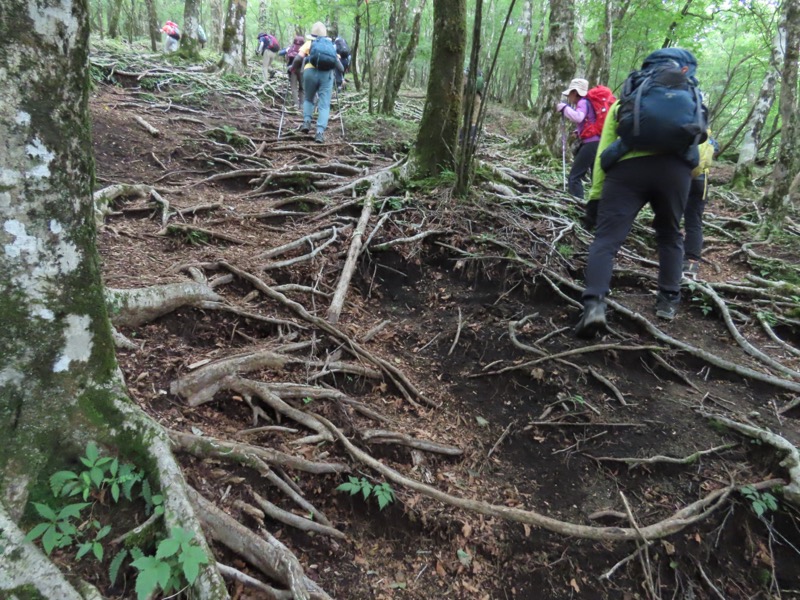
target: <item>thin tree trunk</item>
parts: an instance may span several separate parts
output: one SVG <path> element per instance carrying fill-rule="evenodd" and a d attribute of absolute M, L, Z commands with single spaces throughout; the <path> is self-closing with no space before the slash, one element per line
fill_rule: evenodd
<path fill-rule="evenodd" d="M 222 71 L 241 72 L 246 65 L 246 59 L 243 50 L 244 45 L 245 17 L 247 9 L 247 0 L 230 0 L 226 18 L 222 43 L 222 57 L 218 66 Z"/>
<path fill-rule="evenodd" d="M 355 87 L 357 91 L 361 92 L 361 84 L 358 67 L 358 52 L 360 43 L 361 25 L 361 12 L 357 6 L 356 14 L 354 20 L 354 36 L 352 41 L 351 52 L 350 72 L 352 76 Z M 362 0 L 359 0 L 359 7 L 360 5 Z"/>
<path fill-rule="evenodd" d="M 159 30 L 159 23 L 155 5 L 155 0 L 145 0 L 147 16 L 148 35 L 150 39 L 152 52 L 158 52 L 158 45 L 160 37 Z"/>
<path fill-rule="evenodd" d="M 575 74 L 575 62 L 572 51 L 574 24 L 574 3 L 570 0 L 550 0 L 549 34 L 545 49 L 542 53 L 538 95 L 535 105 L 538 114 L 535 114 L 537 125 L 528 140 L 529 145 L 538 145 L 547 147 L 554 155 L 559 153 L 563 142 L 560 129 L 560 116 L 554 109 L 559 100 L 561 92 Z"/>
<path fill-rule="evenodd" d="M 224 37 L 224 29 L 225 21 L 222 4 L 222 0 L 211 0 L 210 7 L 210 15 L 211 23 L 208 34 L 210 47 L 215 50 L 220 51 L 222 46 L 222 41 Z"/>
<path fill-rule="evenodd" d="M 746 187 L 751 186 L 752 171 L 757 157 L 761 137 L 764 126 L 775 99 L 775 87 L 780 74 L 779 70 L 784 62 L 784 57 L 786 49 L 786 25 L 783 21 L 778 26 L 773 42 L 770 61 L 756 102 L 747 122 L 743 139 L 739 147 L 739 154 L 733 178 L 733 184 L 737 187 Z"/>
<path fill-rule="evenodd" d="M 521 69 L 516 92 L 513 99 L 514 105 L 523 110 L 527 110 L 530 106 L 531 100 L 531 94 L 533 59 L 532 34 L 533 24 L 533 13 L 531 0 L 525 0 L 523 7 L 523 11 L 521 23 L 523 38 L 522 48 Z"/>
<path fill-rule="evenodd" d="M 608 85 L 610 78 L 610 62 L 613 50 L 613 35 L 626 14 L 630 5 L 630 0 L 626 0 L 615 7 L 613 0 L 606 0 L 604 14 L 604 24 L 597 42 L 588 44 L 590 52 L 590 59 L 587 71 L 587 78 L 591 86 L 600 84 Z"/>
<path fill-rule="evenodd" d="M 188 59 L 199 59 L 200 43 L 198 37 L 198 28 L 200 24 L 199 16 L 200 4 L 200 0 L 185 0 L 184 7 L 184 27 L 181 38 L 180 54 Z"/>
<path fill-rule="evenodd" d="M 267 32 L 268 26 L 268 0 L 259 0 L 257 23 L 260 32 Z"/>
<path fill-rule="evenodd" d="M 773 230 L 780 227 L 793 202 L 799 199 L 790 197 L 792 193 L 797 193 L 796 186 L 791 186 L 800 169 L 800 115 L 798 111 L 797 87 L 798 81 L 798 60 L 800 60 L 800 0 L 785 0 L 785 5 L 786 47 L 783 63 L 779 111 L 782 123 L 782 131 L 777 160 L 772 175 L 772 187 L 761 202 L 767 212 L 766 227 L 761 233 L 768 234 Z"/>
<path fill-rule="evenodd" d="M 443 169 L 453 170 L 455 165 L 455 151 L 461 114 L 461 97 L 466 34 L 466 0 L 434 0 L 434 24 L 430 68 L 425 105 L 416 142 L 411 157 L 411 170 L 415 175 L 424 177 L 439 174 Z"/>
<path fill-rule="evenodd" d="M 112 0 L 109 7 L 108 18 L 108 37 L 113 38 L 117 38 L 122 5 L 122 0 Z"/>
<path fill-rule="evenodd" d="M 384 95 L 381 110 L 383 114 L 392 114 L 397 97 L 401 86 L 405 78 L 409 65 L 413 59 L 417 47 L 419 42 L 421 25 L 421 19 L 425 6 L 426 0 L 422 0 L 416 10 L 406 46 L 396 59 L 393 60 L 394 66 L 388 70 L 391 76 L 387 75 L 387 79 L 384 90 Z"/>

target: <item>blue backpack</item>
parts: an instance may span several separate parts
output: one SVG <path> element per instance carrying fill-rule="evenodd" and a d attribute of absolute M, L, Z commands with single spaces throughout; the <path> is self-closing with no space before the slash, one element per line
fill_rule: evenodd
<path fill-rule="evenodd" d="M 617 133 L 625 145 L 632 149 L 662 153 L 682 154 L 705 139 L 707 127 L 706 113 L 694 74 L 696 63 L 693 56 L 688 51 L 671 48 L 653 52 L 644 62 L 641 70 L 631 73 L 623 85 L 617 117 L 618 123 Z M 687 71 L 683 72 L 683 67 L 688 67 Z"/>
<path fill-rule="evenodd" d="M 309 61 L 311 65 L 321 71 L 328 71 L 335 68 L 338 60 L 336 50 L 334 44 L 330 38 L 321 36 L 312 42 L 309 55 Z"/>

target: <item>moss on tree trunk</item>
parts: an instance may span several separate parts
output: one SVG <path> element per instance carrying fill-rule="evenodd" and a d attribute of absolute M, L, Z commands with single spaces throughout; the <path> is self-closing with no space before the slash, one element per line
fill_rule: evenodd
<path fill-rule="evenodd" d="M 415 146 L 412 153 L 413 172 L 415 177 L 425 177 L 435 175 L 445 170 L 454 170 L 455 153 L 461 114 L 461 95 L 466 37 L 466 0 L 434 0 L 434 30 L 431 55 L 431 68 L 424 110 Z"/>

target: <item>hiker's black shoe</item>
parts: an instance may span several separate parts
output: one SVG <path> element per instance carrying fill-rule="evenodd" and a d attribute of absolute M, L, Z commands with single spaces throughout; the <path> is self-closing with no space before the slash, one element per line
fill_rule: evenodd
<path fill-rule="evenodd" d="M 600 332 L 604 331 L 607 326 L 605 314 L 605 301 L 595 298 L 589 298 L 583 301 L 584 308 L 582 316 L 575 328 L 575 335 L 580 338 L 587 339 L 593 338 Z"/>
<path fill-rule="evenodd" d="M 680 297 L 678 294 L 672 295 L 665 294 L 664 292 L 659 292 L 656 301 L 656 316 L 659 318 L 670 321 L 676 317 L 680 301 Z"/>
<path fill-rule="evenodd" d="M 311 129 L 311 125 L 310 121 L 306 120 L 305 120 L 301 126 L 300 131 L 305 134 L 309 133 L 310 129 Z"/>
<path fill-rule="evenodd" d="M 316 134 L 314 142 L 322 144 L 323 142 L 324 144 L 324 135 L 322 131 L 318 131 Z"/>

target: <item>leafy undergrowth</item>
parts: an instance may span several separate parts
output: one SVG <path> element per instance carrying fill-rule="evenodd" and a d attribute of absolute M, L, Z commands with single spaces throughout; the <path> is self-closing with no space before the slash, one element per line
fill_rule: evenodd
<path fill-rule="evenodd" d="M 644 323 L 617 311 L 610 313 L 611 333 L 590 353 L 570 332 L 580 313 L 575 302 L 589 235 L 573 225 L 579 211 L 560 191 L 560 162 L 529 163 L 531 155 L 504 138 L 524 129 L 505 108 L 489 125 L 479 158 L 489 165 L 510 168 L 530 179 L 514 199 L 477 188 L 471 201 L 455 202 L 449 195 L 448 177 L 413 184 L 378 201 L 338 328 L 408 377 L 429 402 L 402 395 L 396 381 L 341 364 L 343 343 L 318 332 L 240 277 L 214 288 L 232 311 L 184 307 L 143 326 L 119 328 L 136 347 L 118 352 L 132 398 L 165 426 L 200 437 L 239 441 L 321 462 L 346 463 L 351 472 L 319 474 L 276 468 L 345 538 L 300 531 L 256 508 L 257 495 L 305 519 L 309 514 L 290 503 L 260 473 L 217 457 L 180 456 L 188 482 L 208 499 L 252 530 L 267 529 L 294 552 L 308 575 L 335 598 L 699 598 L 796 597 L 800 585 L 798 512 L 769 481 L 787 478 L 773 447 L 733 432 L 707 416 L 719 414 L 777 432 L 795 444 L 799 438 L 793 391 L 737 374 L 654 338 Z M 267 286 L 282 287 L 311 314 L 324 318 L 350 242 L 349 230 L 362 212 L 351 190 L 335 192 L 347 181 L 345 165 L 361 173 L 379 171 L 411 138 L 408 124 L 366 116 L 364 96 L 348 91 L 342 98 L 350 134 L 341 136 L 335 110 L 324 148 L 295 132 L 300 116 L 287 112 L 282 138 L 276 140 L 281 105 L 253 79 L 244 88 L 186 73 L 180 83 L 160 82 L 143 96 L 130 76 L 115 87 L 99 84 L 91 100 L 99 183 L 142 182 L 157 185 L 173 211 L 214 204 L 170 219 L 175 229 L 162 232 L 161 210 L 144 199 L 120 199 L 99 235 L 105 282 L 113 288 L 131 288 L 186 280 L 188 266 L 216 279 L 221 261 L 258 275 Z M 757 370 L 768 371 L 731 339 L 718 306 L 702 286 L 715 285 L 745 336 L 788 368 L 798 368 L 798 357 L 768 338 L 755 316 L 763 312 L 786 344 L 799 342 L 789 294 L 770 300 L 746 290 L 747 275 L 793 279 L 796 248 L 788 239 L 757 247 L 758 255 L 741 251 L 750 230 L 740 217 L 748 203 L 721 188 L 722 168 L 711 198 L 703 280 L 688 286 L 678 320 L 658 327 L 673 338 Z M 404 475 L 453 495 L 537 512 L 568 522 L 612 528 L 650 525 L 733 483 L 741 485 L 705 518 L 659 540 L 616 542 L 581 539 L 446 505 L 351 459 L 338 442 L 302 443 L 309 430 L 245 393 L 221 389 L 206 401 L 191 405 L 172 385 L 205 365 L 260 348 L 284 348 L 309 341 L 285 366 L 249 375 L 263 385 L 303 384 L 340 392 L 344 401 L 305 392 L 284 398 L 296 411 L 334 421 L 357 446 Z M 636 315 L 652 318 L 654 254 L 647 213 L 643 214 L 615 274 L 613 299 Z M 108 587 L 108 550 L 83 573 L 109 597 L 133 597 L 133 590 Z M 376 429 L 461 450 L 451 455 L 388 442 Z M 214 543 L 216 560 L 264 578 L 230 550 Z M 153 139 L 132 120 L 136 113 L 172 134 Z M 162 531 L 160 539 L 174 539 L 161 555 L 176 559 L 183 539 Z M 259 594 L 232 582 L 232 596 L 257 598 Z M 298 239 L 307 240 L 284 255 L 267 254 Z M 381 421 L 356 410 L 351 400 L 379 414 Z M 120 534 L 140 523 L 131 512 Z M 416 115 L 420 105 L 403 104 L 400 110 Z M 141 561 L 150 574 L 164 567 Z M 429 236 L 394 244 L 432 230 Z M 485 166 L 480 180 L 493 177 Z"/>

